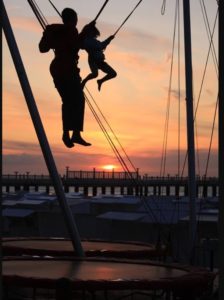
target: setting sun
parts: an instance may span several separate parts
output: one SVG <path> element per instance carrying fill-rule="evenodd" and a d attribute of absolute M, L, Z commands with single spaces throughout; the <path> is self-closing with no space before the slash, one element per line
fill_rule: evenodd
<path fill-rule="evenodd" d="M 112 165 L 106 165 L 102 167 L 104 170 L 112 170 L 116 168 L 116 166 Z"/>

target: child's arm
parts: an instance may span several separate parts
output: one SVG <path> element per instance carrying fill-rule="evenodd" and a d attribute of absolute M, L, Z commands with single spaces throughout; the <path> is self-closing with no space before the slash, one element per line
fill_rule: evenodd
<path fill-rule="evenodd" d="M 113 35 L 110 36 L 105 40 L 102 42 L 101 41 L 102 49 L 105 49 L 112 40 L 112 38 L 113 40 L 115 36 Z"/>

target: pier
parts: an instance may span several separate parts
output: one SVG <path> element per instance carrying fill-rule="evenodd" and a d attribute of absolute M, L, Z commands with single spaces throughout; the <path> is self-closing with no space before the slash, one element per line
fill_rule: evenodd
<path fill-rule="evenodd" d="M 91 171 L 70 171 L 67 167 L 66 174 L 61 177 L 62 182 L 65 192 L 73 191 L 78 192 L 83 191 L 84 195 L 90 195 L 105 194 L 109 192 L 112 195 L 116 193 L 123 195 L 125 194 L 132 195 L 147 196 L 152 195 L 177 196 L 188 196 L 188 177 L 169 176 L 163 177 L 143 175 L 144 176 L 139 175 L 138 171 L 133 173 L 109 171 L 97 171 L 94 169 Z M 48 193 L 53 186 L 52 180 L 49 175 L 33 175 L 28 172 L 25 174 L 20 174 L 16 171 L 14 174 L 2 175 L 2 183 L 3 191 L 8 192 L 12 189 L 15 191 L 30 191 L 32 190 L 39 191 L 40 187 Z M 218 186 L 218 179 L 215 177 L 202 177 L 196 176 L 196 192 L 197 197 L 218 197 L 219 193 Z"/>

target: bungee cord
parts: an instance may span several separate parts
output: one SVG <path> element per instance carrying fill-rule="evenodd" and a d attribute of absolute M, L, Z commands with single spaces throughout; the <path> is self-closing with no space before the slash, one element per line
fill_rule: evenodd
<path fill-rule="evenodd" d="M 176 32 L 176 28 L 178 12 L 178 7 L 176 2 L 176 6 L 174 20 L 174 26 L 172 43 L 171 60 L 170 72 L 169 81 L 168 95 L 167 102 L 166 116 L 165 120 L 164 131 L 163 142 L 161 159 L 160 174 L 161 177 L 165 175 L 166 162 L 167 154 L 168 131 L 169 127 L 169 118 L 170 110 L 171 94 L 172 82 L 173 70 L 174 56 L 175 44 Z"/>
<path fill-rule="evenodd" d="M 141 3 L 144 0 L 140 0 L 129 14 L 121 24 L 118 28 L 113 35 L 114 36 L 118 35 L 117 34 L 124 25 L 134 12 Z M 110 0 L 106 0 L 98 13 L 93 21 L 96 22 L 96 21 L 109 1 Z"/>
<path fill-rule="evenodd" d="M 85 96 L 86 100 L 93 114 L 96 119 L 98 124 L 102 130 L 113 150 L 113 151 L 118 159 L 123 168 L 123 170 L 127 172 L 134 185 L 137 187 L 139 183 L 139 180 L 133 177 L 127 166 L 114 144 L 112 140 L 101 121 L 99 117 L 96 113 L 91 103 L 86 95 Z M 160 226 L 160 223 L 157 217 L 154 213 L 152 209 L 144 198 L 145 197 L 140 197 L 140 199 L 147 213 L 151 215 L 157 225 Z M 160 211 L 161 218 L 164 220 L 166 220 L 166 218 L 162 211 Z M 155 206 L 160 210 L 157 203 L 155 201 Z M 164 235 L 161 233 L 161 229 L 159 229 L 161 235 Z M 165 236 L 164 241 L 166 238 Z M 91 94 L 90 95 L 92 98 Z"/>
<path fill-rule="evenodd" d="M 44 29 L 45 29 L 47 24 L 48 24 L 47 22 L 41 14 L 39 10 L 39 8 L 36 2 L 33 1 L 35 0 L 27 0 L 36 17 L 40 24 L 43 30 Z"/>
<path fill-rule="evenodd" d="M 48 0 L 49 2 L 57 13 L 60 17 L 62 17 L 61 14 L 51 0 Z"/>
<path fill-rule="evenodd" d="M 89 107 L 95 118 L 97 122 L 104 134 L 112 149 L 114 153 L 121 165 L 124 171 L 126 171 L 129 175 L 131 179 L 132 177 L 132 175 L 124 160 L 120 154 L 112 140 L 105 127 L 101 121 L 90 101 L 86 94 L 85 93 L 85 97 L 87 104 L 88 102 Z"/>
<path fill-rule="evenodd" d="M 106 0 L 98 13 L 93 21 L 95 21 L 96 23 L 96 21 L 102 12 L 105 7 L 109 1 L 110 0 Z"/>
<path fill-rule="evenodd" d="M 122 23 L 118 28 L 113 35 L 116 36 L 117 34 L 127 21 L 137 8 L 141 3 L 143 0 L 140 0 L 136 5 L 129 15 L 128 15 Z"/>
<path fill-rule="evenodd" d="M 108 122 L 105 116 L 99 106 L 96 102 L 87 88 L 86 86 L 85 88 L 87 91 L 92 100 L 100 113 L 102 117 L 105 121 L 107 125 L 111 131 L 116 140 L 121 148 L 130 164 L 135 171 L 136 173 L 137 171 L 137 170 L 124 148 L 120 142 L 117 136 Z"/>
<path fill-rule="evenodd" d="M 91 103 L 86 95 L 85 96 L 86 100 L 89 106 L 89 107 L 97 121 L 98 124 L 102 130 L 106 137 L 106 138 L 111 146 L 113 151 L 115 154 L 118 160 L 122 166 L 125 172 L 126 171 L 128 173 L 129 177 L 129 179 L 131 179 L 134 185 L 137 187 L 139 183 L 139 179 L 134 178 L 129 170 L 127 166 L 117 149 L 114 145 L 113 140 L 112 142 L 111 138 L 106 130 L 99 117 L 96 113 Z M 140 197 L 140 199 L 147 213 L 151 215 L 157 225 L 158 224 L 160 227 L 160 223 L 157 217 L 147 202 L 148 201 L 145 201 L 144 197 Z M 164 215 L 161 210 L 161 216 L 164 220 L 166 219 Z M 154 204 L 156 205 L 158 209 L 158 207 L 157 203 Z M 161 231 L 160 234 L 162 234 Z"/>
<path fill-rule="evenodd" d="M 46 25 L 47 23 L 48 25 L 48 22 L 44 15 L 40 9 L 40 8 L 37 4 L 36 0 L 33 0 L 33 2 L 37 8 L 39 14 L 42 18 Z"/>

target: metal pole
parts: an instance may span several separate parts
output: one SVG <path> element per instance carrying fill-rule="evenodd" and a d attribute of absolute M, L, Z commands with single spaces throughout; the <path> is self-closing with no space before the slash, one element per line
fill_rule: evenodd
<path fill-rule="evenodd" d="M 193 105 L 192 70 L 192 60 L 191 37 L 190 12 L 190 5 L 189 0 L 183 0 L 184 31 L 185 61 L 186 100 L 187 120 L 187 132 L 188 154 L 188 176 L 189 198 L 189 238 L 190 242 L 189 246 L 190 256 L 191 263 L 194 258 L 194 243 L 196 240 L 196 200 L 195 202 L 196 194 L 196 189 L 195 166 L 195 154 L 194 131 L 194 118 Z"/>
<path fill-rule="evenodd" d="M 74 249 L 78 256 L 83 257 L 84 255 L 78 231 L 71 211 L 67 203 L 62 184 L 61 179 L 58 173 L 53 157 L 42 123 L 32 92 L 26 73 L 16 42 L 5 8 L 3 3 L 2 14 L 2 18 L 3 28 L 8 45 L 17 73 L 27 104 L 34 126 L 45 160 L 47 167 L 53 182 L 54 187 L 64 218 Z"/>
<path fill-rule="evenodd" d="M 224 96 L 224 40 L 223 33 L 221 29 L 223 25 L 224 19 L 224 1 L 218 1 L 219 7 L 219 38 L 218 36 L 219 44 L 219 102 L 219 122 L 218 126 L 219 130 L 219 151 L 218 155 L 219 161 L 219 218 L 218 222 L 219 234 L 219 300 L 224 300 L 224 261 L 223 257 L 224 249 L 224 158 L 223 160 L 224 154 Z"/>
<path fill-rule="evenodd" d="M 3 299 L 3 295 L 2 276 L 2 243 L 3 229 L 2 210 L 3 206 L 2 205 L 3 196 L 2 198 L 2 135 L 3 137 L 2 130 L 2 89 L 3 79 L 2 81 L 3 75 L 2 69 L 1 67 L 0 86 L 0 299 Z M 0 64 L 2 67 L 2 3 L 3 5 L 2 0 L 0 0 Z"/>

